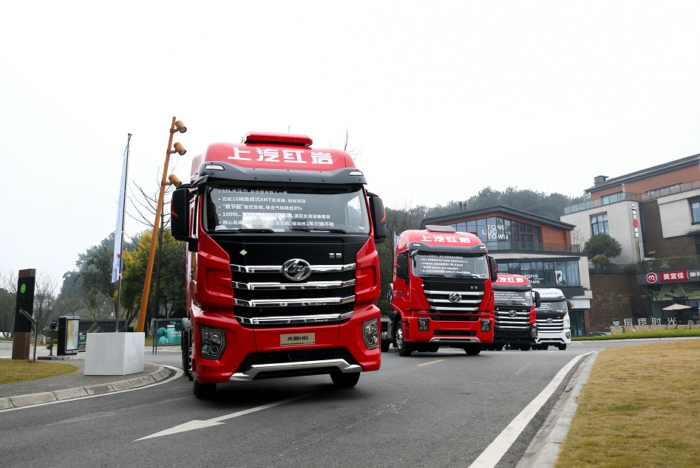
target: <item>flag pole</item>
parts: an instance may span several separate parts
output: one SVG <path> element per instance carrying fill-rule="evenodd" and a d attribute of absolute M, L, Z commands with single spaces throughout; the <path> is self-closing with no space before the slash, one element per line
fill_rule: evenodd
<path fill-rule="evenodd" d="M 118 281 L 117 290 L 117 298 L 115 312 L 115 332 L 119 333 L 119 322 L 121 291 L 123 267 L 123 252 L 124 236 L 125 216 L 126 198 L 128 174 L 128 162 L 130 151 L 130 141 L 132 134 L 129 132 L 126 149 L 124 153 L 121 186 L 120 184 L 119 204 L 117 222 L 117 226 L 114 240 L 115 244 L 113 266 L 113 273 L 112 282 Z"/>

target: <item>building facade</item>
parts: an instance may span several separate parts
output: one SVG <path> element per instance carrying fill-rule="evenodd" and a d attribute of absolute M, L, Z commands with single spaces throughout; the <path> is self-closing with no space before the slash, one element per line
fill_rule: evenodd
<path fill-rule="evenodd" d="M 590 328 L 588 316 L 592 296 L 587 258 L 580 252 L 580 246 L 571 243 L 571 233 L 576 226 L 563 222 L 553 220 L 537 215 L 501 206 L 456 213 L 448 215 L 424 219 L 421 227 L 428 225 L 451 226 L 462 232 L 469 232 L 477 236 L 487 246 L 489 253 L 497 260 L 499 271 L 525 275 L 535 287 L 551 287 L 561 289 L 572 304 L 571 329 L 573 336 L 583 336 L 589 333 Z"/>
<path fill-rule="evenodd" d="M 576 226 L 574 236 L 582 246 L 594 234 L 607 233 L 622 245 L 622 254 L 610 261 L 636 272 L 636 284 L 647 289 L 642 296 L 647 306 L 635 307 L 629 314 L 635 325 L 647 324 L 697 323 L 700 295 L 700 155 L 694 155 L 618 177 L 598 176 L 594 178 L 594 186 L 585 191 L 591 196 L 588 202 L 567 208 L 560 221 Z"/>

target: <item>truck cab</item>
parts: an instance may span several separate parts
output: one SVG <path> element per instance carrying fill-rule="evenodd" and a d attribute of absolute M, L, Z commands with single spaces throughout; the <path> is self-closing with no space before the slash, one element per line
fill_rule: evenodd
<path fill-rule="evenodd" d="M 571 341 L 570 320 L 571 303 L 566 298 L 561 290 L 554 288 L 538 288 L 534 290 L 540 294 L 541 304 L 536 309 L 538 335 L 534 349 L 546 350 L 551 345 L 556 346 L 561 350 L 565 350 Z"/>
<path fill-rule="evenodd" d="M 538 291 L 533 290 L 532 286 L 527 277 L 515 274 L 499 273 L 497 281 L 493 284 L 495 307 L 495 325 L 494 340 L 492 344 L 485 345 L 485 349 L 492 350 L 502 350 L 505 346 L 509 349 L 519 349 L 525 351 L 529 350 L 535 345 L 538 334 L 536 322 L 536 307 L 540 307 L 540 296 Z"/>
<path fill-rule="evenodd" d="M 381 199 L 365 189 L 366 179 L 348 154 L 340 150 L 312 148 L 312 140 L 305 135 L 254 132 L 246 135 L 242 143 L 215 143 L 193 160 L 189 183 L 179 185 L 173 193 L 171 205 L 173 237 L 187 242 L 186 271 L 186 317 L 183 321 L 182 355 L 185 372 L 192 378 L 196 397 L 209 398 L 220 383 L 327 373 L 337 387 L 353 387 L 361 373 L 380 369 L 380 312 L 374 303 L 380 295 L 378 254 L 374 245 L 386 239 L 385 214 Z"/>
<path fill-rule="evenodd" d="M 395 266 L 390 301 L 391 307 L 389 315 L 394 346 L 401 356 L 409 356 L 413 351 L 424 352 L 437 352 L 441 346 L 461 348 L 469 355 L 480 354 L 482 344 L 493 342 L 494 308 L 492 282 L 496 280 L 497 265 L 494 259 L 487 254 L 486 246 L 475 236 L 469 233 L 457 232 L 453 227 L 428 225 L 424 230 L 408 230 L 401 233 L 395 247 Z"/>

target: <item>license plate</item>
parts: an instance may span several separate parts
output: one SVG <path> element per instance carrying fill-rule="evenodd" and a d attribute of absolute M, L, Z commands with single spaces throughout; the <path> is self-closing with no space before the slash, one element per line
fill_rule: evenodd
<path fill-rule="evenodd" d="M 311 344 L 315 344 L 315 333 L 306 333 L 302 334 L 280 334 L 280 345 L 283 346 L 306 345 Z"/>

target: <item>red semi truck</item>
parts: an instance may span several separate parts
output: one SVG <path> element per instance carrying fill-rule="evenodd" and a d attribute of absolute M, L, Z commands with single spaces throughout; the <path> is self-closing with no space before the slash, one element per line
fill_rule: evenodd
<path fill-rule="evenodd" d="M 407 230 L 399 235 L 395 248 L 395 266 L 389 315 L 394 346 L 401 356 L 409 356 L 413 351 L 426 352 L 437 352 L 440 346 L 446 346 L 464 349 L 468 355 L 476 355 L 480 353 L 483 344 L 492 343 L 494 334 L 494 299 L 492 285 L 497 276 L 497 265 L 494 259 L 487 254 L 486 246 L 475 236 L 469 233 L 457 232 L 453 227 L 428 225 L 425 230 Z"/>
<path fill-rule="evenodd" d="M 533 290 L 532 286 L 527 277 L 515 274 L 499 273 L 497 281 L 493 284 L 495 304 L 495 324 L 494 339 L 492 344 L 485 345 L 484 349 L 493 350 L 501 350 L 506 346 L 511 349 L 529 350 L 535 345 L 538 334 L 536 322 L 536 307 L 540 306 L 539 292 Z"/>
<path fill-rule="evenodd" d="M 386 239 L 385 212 L 381 199 L 365 190 L 366 179 L 347 153 L 335 149 L 311 149 L 312 140 L 304 135 L 265 133 L 249 133 L 240 144 L 211 144 L 205 153 L 193 159 L 190 181 L 174 190 L 171 205 L 173 237 L 187 242 L 186 279 L 186 317 L 183 321 L 182 357 L 184 370 L 194 382 L 194 392 L 199 399 L 211 397 L 218 383 L 290 376 L 329 374 L 337 387 L 353 387 L 359 380 L 360 372 L 380 369 L 380 311 L 374 304 L 380 293 L 378 256 L 374 244 Z"/>

